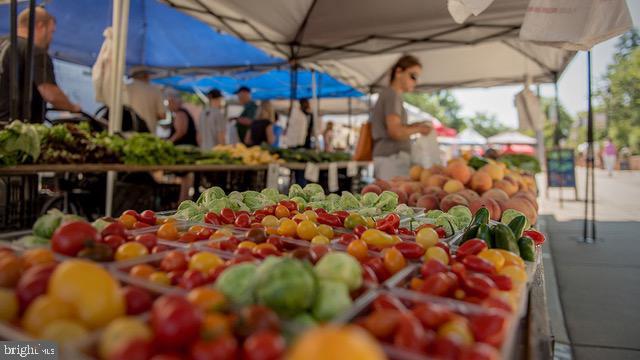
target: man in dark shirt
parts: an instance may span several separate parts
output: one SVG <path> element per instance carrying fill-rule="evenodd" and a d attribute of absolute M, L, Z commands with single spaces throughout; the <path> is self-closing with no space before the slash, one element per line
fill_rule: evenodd
<path fill-rule="evenodd" d="M 252 100 L 251 95 L 251 90 L 245 86 L 241 86 L 236 92 L 240 104 L 243 105 L 243 110 L 239 117 L 236 118 L 236 126 L 240 143 L 244 141 L 246 133 L 251 126 L 252 121 L 254 120 L 257 112 L 257 107 L 256 103 Z"/>
<path fill-rule="evenodd" d="M 305 142 L 301 147 L 308 149 L 312 149 L 312 139 L 314 136 L 314 115 L 312 110 L 308 99 L 302 99 L 298 102 L 300 103 L 300 107 L 303 113 L 307 116 L 308 122 L 307 132 Z"/>
<path fill-rule="evenodd" d="M 22 94 L 19 95 L 18 119 L 34 122 L 42 122 L 44 118 L 45 106 L 46 102 L 50 103 L 57 109 L 78 112 L 82 109 L 77 104 L 73 104 L 56 84 L 52 61 L 47 52 L 56 28 L 56 19 L 41 7 L 36 6 L 34 32 L 33 71 L 33 88 L 30 119 L 23 119 L 24 114 Z M 8 122 L 10 115 L 10 71 L 11 51 L 10 38 L 0 38 L 0 124 Z M 29 20 L 29 8 L 19 13 L 17 30 L 18 42 L 18 75 L 19 89 L 23 92 L 24 85 L 27 43 Z"/>

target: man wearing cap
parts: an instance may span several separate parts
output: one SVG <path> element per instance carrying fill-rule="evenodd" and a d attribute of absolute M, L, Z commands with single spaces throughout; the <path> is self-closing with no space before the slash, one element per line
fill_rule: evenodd
<path fill-rule="evenodd" d="M 56 19 L 42 7 L 35 7 L 33 67 L 33 87 L 30 119 L 23 119 L 27 110 L 22 108 L 22 100 L 18 106 L 18 119 L 35 122 L 43 122 L 46 103 L 50 103 L 55 109 L 77 112 L 81 110 L 79 105 L 72 103 L 57 85 L 54 72 L 52 60 L 47 53 L 48 48 L 52 41 L 56 26 Z M 9 37 L 0 39 L 0 127 L 10 119 L 10 98 L 9 90 L 11 48 Z M 18 24 L 17 31 L 18 40 L 17 44 L 18 50 L 18 74 L 19 88 L 23 89 L 25 71 L 27 43 L 29 20 L 29 9 L 25 9 L 19 15 L 17 20 Z"/>
<path fill-rule="evenodd" d="M 150 70 L 142 67 L 135 67 L 131 69 L 131 76 L 132 81 L 127 85 L 127 99 L 126 104 L 134 110 L 136 114 L 144 120 L 151 134 L 155 135 L 156 129 L 157 121 L 166 117 L 163 99 L 163 95 L 160 89 L 150 83 L 150 76 L 154 73 Z"/>
<path fill-rule="evenodd" d="M 256 103 L 252 100 L 251 95 L 251 90 L 245 86 L 241 86 L 236 92 L 240 104 L 243 105 L 243 110 L 239 117 L 236 118 L 236 126 L 238 134 L 238 138 L 242 141 L 245 139 L 245 135 L 251 125 L 251 123 L 255 118 L 257 111 L 257 107 Z"/>
<path fill-rule="evenodd" d="M 204 150 L 209 150 L 217 145 L 222 145 L 226 144 L 226 121 L 222 112 L 222 104 L 223 96 L 220 90 L 216 89 L 213 89 L 206 94 L 209 101 L 209 106 L 201 113 L 198 125 L 198 133 L 197 137 L 200 148 Z"/>

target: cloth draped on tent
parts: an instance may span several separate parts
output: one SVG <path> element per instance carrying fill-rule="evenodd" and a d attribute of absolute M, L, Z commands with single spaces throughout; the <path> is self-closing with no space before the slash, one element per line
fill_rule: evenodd
<path fill-rule="evenodd" d="M 507 131 L 488 138 L 487 141 L 488 144 L 493 144 L 516 145 L 535 145 L 538 141 L 534 138 L 527 136 L 516 131 Z"/>

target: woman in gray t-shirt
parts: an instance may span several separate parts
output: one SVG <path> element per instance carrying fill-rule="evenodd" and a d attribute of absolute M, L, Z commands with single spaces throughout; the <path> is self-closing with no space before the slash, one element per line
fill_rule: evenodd
<path fill-rule="evenodd" d="M 408 176 L 410 164 L 410 136 L 417 133 L 426 135 L 431 131 L 431 127 L 425 123 L 411 125 L 407 124 L 408 117 L 403 105 L 402 95 L 406 92 L 410 92 L 414 90 L 422 69 L 420 62 L 414 56 L 406 55 L 400 58 L 391 69 L 390 76 L 390 86 L 383 89 L 380 93 L 373 111 L 371 123 L 373 142 L 373 154 L 375 177 L 380 179 L 389 180 L 396 176 Z"/>

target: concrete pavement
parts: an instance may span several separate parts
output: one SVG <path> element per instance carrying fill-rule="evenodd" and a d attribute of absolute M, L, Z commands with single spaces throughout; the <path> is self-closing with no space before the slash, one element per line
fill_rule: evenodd
<path fill-rule="evenodd" d="M 551 189 L 549 199 L 544 199 L 545 189 L 541 186 L 541 225 L 548 235 L 549 241 L 545 249 L 545 266 L 548 288 L 549 310 L 554 336 L 558 343 L 571 345 L 573 359 L 640 359 L 640 172 L 616 172 L 611 179 L 599 169 L 596 173 L 596 212 L 598 241 L 594 244 L 579 243 L 576 238 L 582 235 L 584 210 L 584 202 L 565 201 L 561 209 L 558 199 L 558 189 Z M 584 168 L 577 168 L 580 199 L 584 197 Z M 563 353 L 561 346 L 555 358 L 567 358 L 571 353 Z M 564 190 L 565 198 L 573 198 L 573 191 Z M 543 185 L 545 178 L 539 178 L 538 185 Z"/>

